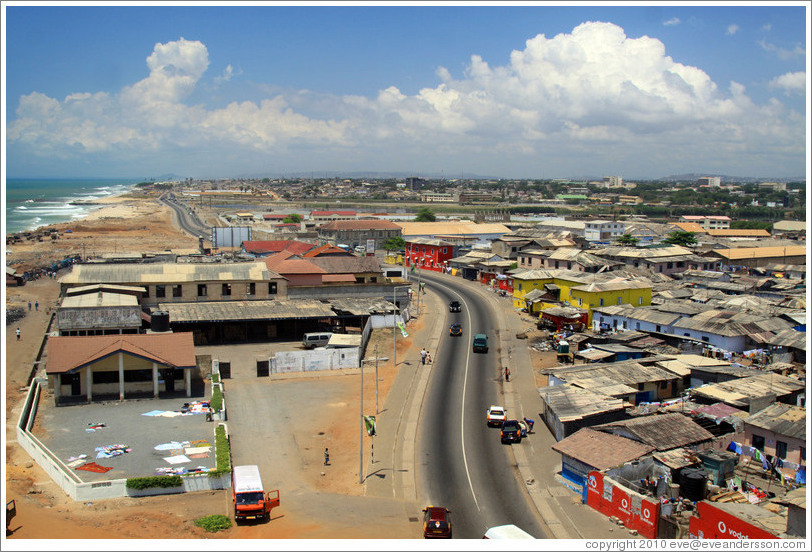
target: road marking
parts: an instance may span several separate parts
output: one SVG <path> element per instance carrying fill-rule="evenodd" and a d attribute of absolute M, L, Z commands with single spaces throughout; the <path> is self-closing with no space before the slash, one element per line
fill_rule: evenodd
<path fill-rule="evenodd" d="M 465 419 L 465 401 L 471 350 L 470 345 L 467 349 L 465 374 L 462 394 L 461 417 L 461 428 L 460 432 L 461 440 L 461 446 L 465 470 L 472 496 L 477 510 L 481 512 L 473 486 L 467 461 L 467 457 L 465 449 L 464 425 Z M 467 318 L 469 330 L 469 346 L 472 338 L 472 325 L 470 313 L 470 309 L 465 301 L 457 291 L 445 285 L 435 282 L 431 283 L 443 287 L 460 298 L 462 303 L 465 304 Z"/>

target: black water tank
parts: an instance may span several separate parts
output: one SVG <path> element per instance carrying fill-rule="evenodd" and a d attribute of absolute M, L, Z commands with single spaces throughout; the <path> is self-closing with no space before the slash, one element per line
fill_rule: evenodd
<path fill-rule="evenodd" d="M 694 502 L 704 500 L 706 492 L 707 482 L 707 474 L 705 470 L 697 468 L 686 468 L 681 472 L 680 481 L 680 496 L 688 499 Z"/>
<path fill-rule="evenodd" d="M 170 330 L 169 323 L 169 313 L 166 311 L 154 311 L 151 315 L 151 327 L 152 331 L 157 332 L 167 332 Z"/>

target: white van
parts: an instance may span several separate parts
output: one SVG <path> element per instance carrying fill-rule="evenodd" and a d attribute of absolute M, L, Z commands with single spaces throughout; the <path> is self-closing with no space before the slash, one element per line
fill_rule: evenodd
<path fill-rule="evenodd" d="M 511 525 L 503 525 L 489 528 L 483 537 L 483 539 L 534 539 L 534 537 L 515 525 L 509 524 Z"/>
<path fill-rule="evenodd" d="M 330 332 L 320 332 L 316 333 L 306 333 L 303 337 L 302 344 L 304 347 L 309 349 L 317 347 L 324 347 L 329 343 L 330 338 L 333 334 Z"/>

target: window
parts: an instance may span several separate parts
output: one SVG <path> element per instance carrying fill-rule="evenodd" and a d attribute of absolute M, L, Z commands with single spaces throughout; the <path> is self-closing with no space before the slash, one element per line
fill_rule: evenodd
<path fill-rule="evenodd" d="M 277 294 L 277 283 L 275 282 L 269 282 L 268 287 L 268 293 L 269 295 L 273 295 Z"/>
<path fill-rule="evenodd" d="M 640 322 L 636 322 L 635 324 L 635 328 L 636 330 L 640 330 Z"/>
<path fill-rule="evenodd" d="M 763 452 L 764 450 L 765 443 L 765 439 L 763 436 L 755 435 L 755 433 L 752 437 L 752 447 L 757 449 Z"/>
<path fill-rule="evenodd" d="M 701 339 L 704 342 L 708 343 L 709 341 L 709 337 L 707 336 L 702 336 Z"/>
<path fill-rule="evenodd" d="M 786 459 L 787 451 L 787 443 L 782 441 L 776 440 L 776 456 L 782 459 Z"/>
<path fill-rule="evenodd" d="M 806 461 L 806 448 L 802 446 L 800 448 L 800 457 L 802 461 Z"/>
<path fill-rule="evenodd" d="M 582 298 L 579 298 L 578 301 L 579 306 L 582 306 L 583 305 Z"/>
<path fill-rule="evenodd" d="M 75 374 L 69 373 L 62 373 L 64 374 L 60 374 L 60 385 L 70 385 L 73 383 Z"/>
<path fill-rule="evenodd" d="M 162 298 L 166 297 L 166 286 L 164 285 L 156 285 L 156 297 L 158 298 Z"/>
<path fill-rule="evenodd" d="M 638 299 L 638 305 L 642 305 L 643 301 L 643 299 L 644 298 L 640 297 Z"/>
<path fill-rule="evenodd" d="M 558 269 L 559 267 L 559 261 L 555 261 L 555 268 Z"/>
<path fill-rule="evenodd" d="M 674 268 L 673 267 L 673 262 L 668 262 L 667 264 L 667 268 L 670 269 Z"/>
<path fill-rule="evenodd" d="M 256 294 L 256 284 L 254 283 L 248 283 L 247 288 L 247 295 L 252 296 Z"/>
<path fill-rule="evenodd" d="M 654 331 L 658 332 L 661 332 L 661 327 L 660 325 L 656 325 L 656 330 Z"/>
<path fill-rule="evenodd" d="M 198 284 L 197 287 L 197 296 L 199 297 L 203 297 L 207 296 L 207 285 L 205 284 Z"/>
<path fill-rule="evenodd" d="M 225 283 L 223 284 L 222 285 L 222 290 L 221 295 L 224 296 L 230 296 L 231 294 L 231 284 Z"/>
<path fill-rule="evenodd" d="M 604 306 L 604 300 L 605 299 L 601 298 L 599 300 L 599 306 Z"/>
<path fill-rule="evenodd" d="M 144 293 L 143 297 L 148 298 L 146 297 L 150 297 L 150 293 L 149 292 L 150 286 L 144 286 Z"/>
<path fill-rule="evenodd" d="M 443 247 L 443 253 L 444 255 L 447 254 L 447 247 Z"/>
<path fill-rule="evenodd" d="M 687 337 L 690 337 L 690 333 L 689 332 L 685 332 L 683 335 Z"/>
<path fill-rule="evenodd" d="M 173 297 L 178 298 L 182 297 L 182 285 L 177 285 L 173 286 L 172 291 Z"/>
<path fill-rule="evenodd" d="M 622 297 L 618 296 L 620 297 L 617 297 L 617 303 L 619 306 L 622 302 Z"/>
<path fill-rule="evenodd" d="M 128 370 L 124 372 L 124 382 L 143 382 L 152 381 L 152 369 L 141 369 L 139 370 Z"/>
<path fill-rule="evenodd" d="M 92 383 L 96 384 L 119 383 L 119 375 L 118 371 L 104 371 L 100 372 L 92 372 Z"/>

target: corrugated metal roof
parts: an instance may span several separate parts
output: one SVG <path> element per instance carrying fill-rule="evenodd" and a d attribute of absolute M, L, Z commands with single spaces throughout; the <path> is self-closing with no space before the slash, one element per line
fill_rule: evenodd
<path fill-rule="evenodd" d="M 590 428 L 583 428 L 555 444 L 551 448 L 560 453 L 580 461 L 598 470 L 603 470 L 615 467 L 637 459 L 653 451 L 653 447 L 619 436 L 594 430 Z"/>
<path fill-rule="evenodd" d="M 777 317 L 767 317 L 750 314 L 719 310 L 709 310 L 690 317 L 686 317 L 673 323 L 674 327 L 727 336 L 733 336 L 748 335 L 768 331 L 775 333 L 792 327 L 792 323 Z"/>
<path fill-rule="evenodd" d="M 377 219 L 371 220 L 338 220 L 332 221 L 319 227 L 320 231 L 325 230 L 329 231 L 366 230 L 396 230 L 402 227 L 398 224 L 387 220 Z"/>
<path fill-rule="evenodd" d="M 567 422 L 602 413 L 621 411 L 626 408 L 626 404 L 620 399 L 613 398 L 569 385 L 560 385 L 556 386 L 538 388 L 540 396 L 560 421 Z"/>
<path fill-rule="evenodd" d="M 714 249 L 713 253 L 725 259 L 732 260 L 738 260 L 764 258 L 784 257 L 805 256 L 806 252 L 805 246 L 771 246 L 768 247 L 732 248 L 726 249 Z"/>
<path fill-rule="evenodd" d="M 713 435 L 689 418 L 679 413 L 668 413 L 670 414 L 642 416 L 637 418 L 593 426 L 596 430 L 616 433 L 619 431 L 630 434 L 634 439 L 654 447 L 659 452 L 713 440 Z"/>
<path fill-rule="evenodd" d="M 401 228 L 403 237 L 414 236 L 427 236 L 453 234 L 462 235 L 473 235 L 494 234 L 503 235 L 510 232 L 509 228 L 500 223 L 485 223 L 477 224 L 472 221 L 461 221 L 457 222 L 401 222 L 395 223 Z"/>
<path fill-rule="evenodd" d="M 745 424 L 761 428 L 785 436 L 805 440 L 806 436 L 806 409 L 781 403 L 775 403 L 755 413 L 744 419 Z"/>
<path fill-rule="evenodd" d="M 779 397 L 787 396 L 806 387 L 799 380 L 770 372 L 748 377 L 723 382 L 704 385 L 691 390 L 692 395 L 716 402 L 720 401 L 735 407 L 749 407 L 751 399 L 756 399 L 771 395 Z"/>
<path fill-rule="evenodd" d="M 136 264 L 128 263 L 106 264 L 79 264 L 73 265 L 72 271 L 60 280 L 61 284 L 83 285 L 100 283 L 111 284 L 131 284 L 135 283 L 152 284 L 160 283 L 165 284 L 212 281 L 232 282 L 237 281 L 269 281 L 275 279 L 282 279 L 280 275 L 268 269 L 263 261 L 239 263 L 154 263 Z"/>
<path fill-rule="evenodd" d="M 254 320 L 268 320 L 322 318 L 336 316 L 329 303 L 311 299 L 292 299 L 284 300 L 232 301 L 189 303 L 161 303 L 158 309 L 169 313 L 170 323 L 215 322 Z"/>

